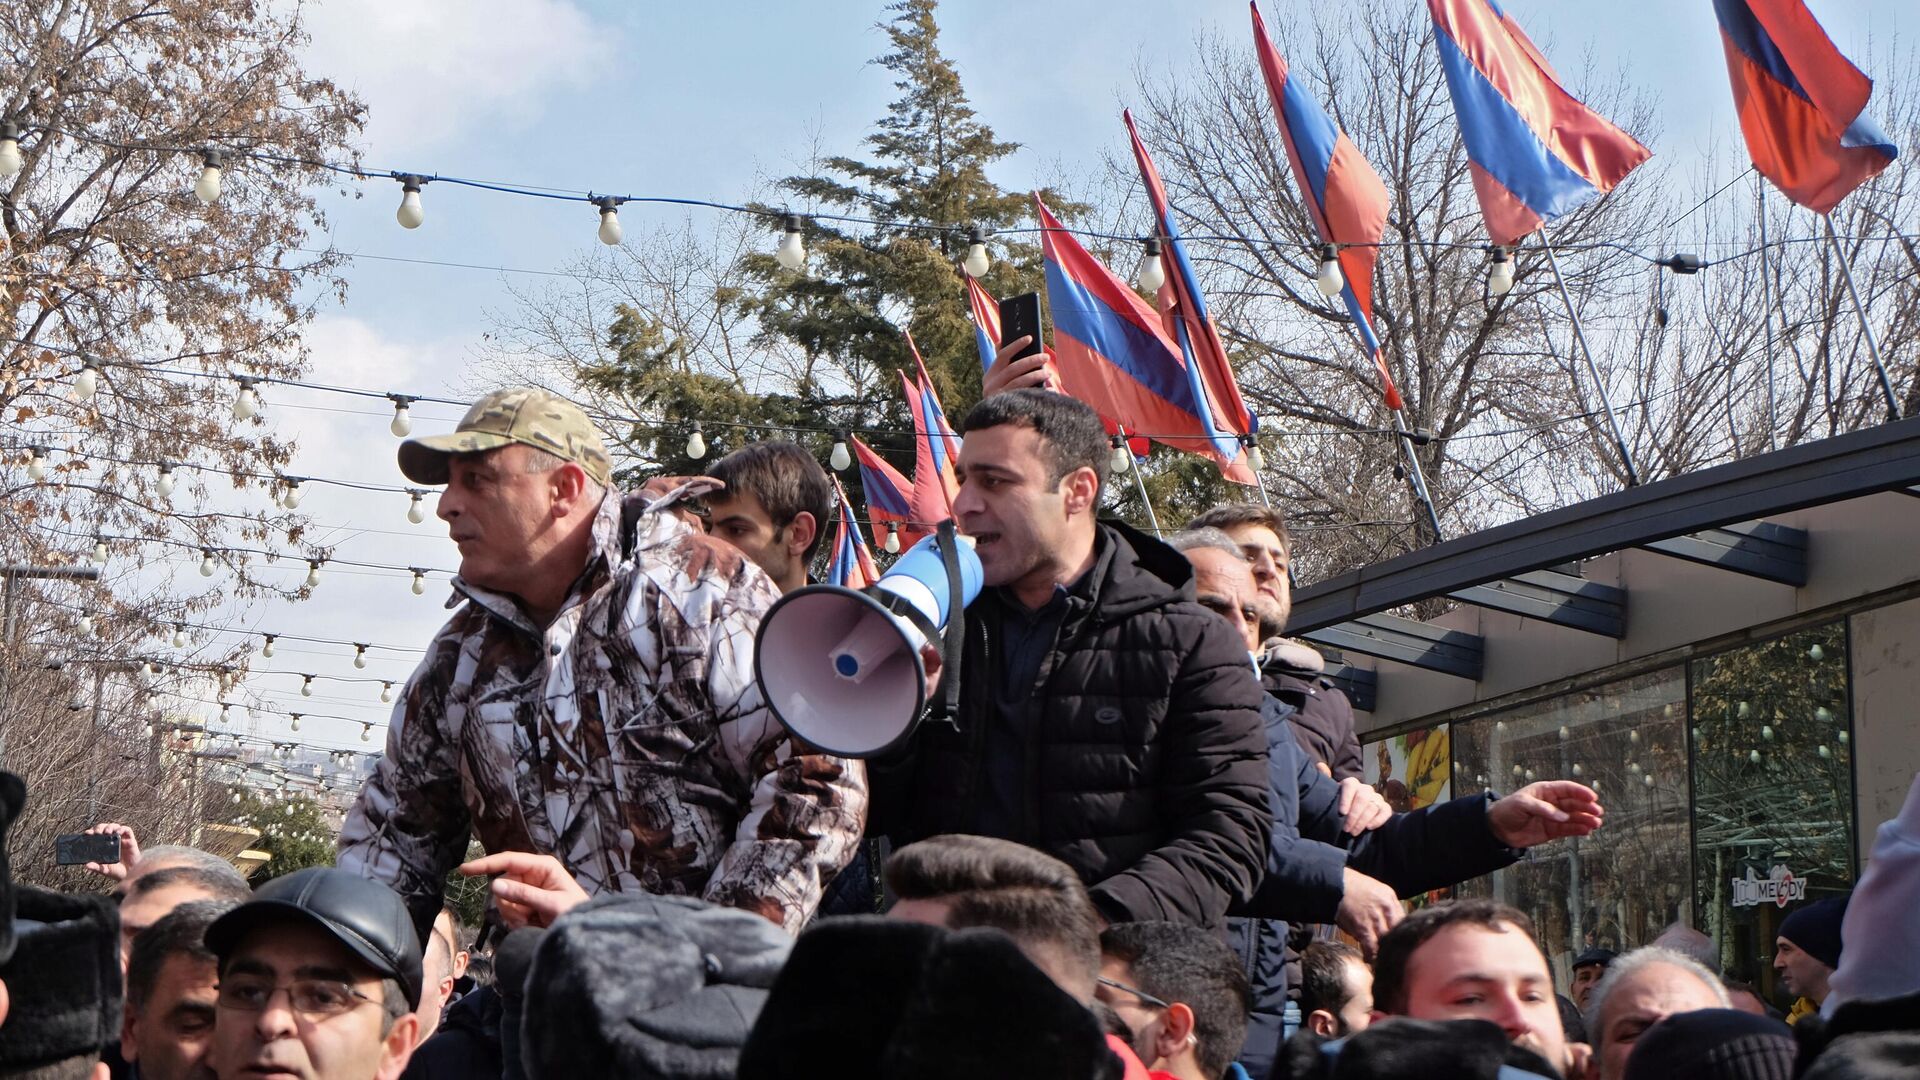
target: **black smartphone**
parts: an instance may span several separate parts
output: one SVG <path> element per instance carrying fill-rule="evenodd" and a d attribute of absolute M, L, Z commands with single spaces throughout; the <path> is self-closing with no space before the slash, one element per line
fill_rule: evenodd
<path fill-rule="evenodd" d="M 1043 352 L 1041 302 L 1036 291 L 999 300 L 999 311 L 1002 343 L 1010 342 L 1024 336 L 1032 339 L 1013 359 L 1019 359 Z"/>
<path fill-rule="evenodd" d="M 61 865 L 83 865 L 87 863 L 116 863 L 120 861 L 120 837 L 116 834 L 106 833 L 98 834 L 76 833 L 56 836 L 56 864 Z"/>

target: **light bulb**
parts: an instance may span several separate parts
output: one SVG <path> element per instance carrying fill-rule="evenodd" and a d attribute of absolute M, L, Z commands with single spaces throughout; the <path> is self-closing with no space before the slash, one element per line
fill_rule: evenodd
<path fill-rule="evenodd" d="M 98 386 L 98 371 L 90 363 L 78 373 L 75 379 L 73 389 L 76 400 L 83 401 L 89 401 L 95 396 Z"/>
<path fill-rule="evenodd" d="M 420 595 L 424 594 L 426 586 L 425 575 L 423 571 L 415 570 L 411 590 L 416 595 Z"/>
<path fill-rule="evenodd" d="M 1524 771 L 1524 778 L 1530 782 L 1536 779 L 1536 774 L 1535 770 L 1529 768 Z"/>
<path fill-rule="evenodd" d="M 1249 468 L 1256 472 L 1264 471 L 1265 464 L 1264 455 L 1258 443 L 1249 435 L 1247 442 L 1247 456 Z"/>
<path fill-rule="evenodd" d="M 1519 763 L 1512 766 L 1512 774 L 1517 778 L 1524 776 L 1524 769 Z"/>
<path fill-rule="evenodd" d="M 832 446 L 829 463 L 834 471 L 845 471 L 851 466 L 852 460 L 844 438 L 837 436 Z"/>
<path fill-rule="evenodd" d="M 251 418 L 258 414 L 259 404 L 257 394 L 250 382 L 242 382 L 232 405 L 232 415 L 235 420 L 245 420 Z"/>
<path fill-rule="evenodd" d="M 222 189 L 221 155 L 218 151 L 209 149 L 203 152 L 203 170 L 193 188 L 194 195 L 204 204 L 211 205 L 219 199 Z"/>
<path fill-rule="evenodd" d="M 77 628 L 77 632 L 80 636 L 89 637 L 93 635 L 95 627 L 91 616 L 83 614 L 78 621 Z"/>
<path fill-rule="evenodd" d="M 1322 295 L 1330 298 L 1339 295 L 1345 286 L 1345 279 L 1338 261 L 1336 246 L 1329 244 L 1321 248 L 1319 265 L 1315 278 L 1316 287 Z"/>
<path fill-rule="evenodd" d="M 383 682 L 379 700 L 383 703 L 389 703 L 392 698 L 392 688 L 393 684 L 390 682 Z"/>
<path fill-rule="evenodd" d="M 1749 753 L 1749 761 L 1753 764 L 1759 764 L 1762 759 L 1762 755 L 1758 749 L 1752 749 Z"/>
<path fill-rule="evenodd" d="M 1160 253 L 1161 245 L 1158 238 L 1148 238 L 1144 244 L 1143 253 L 1136 269 L 1136 282 L 1140 290 L 1149 294 L 1155 294 L 1167 282 Z"/>
<path fill-rule="evenodd" d="M 154 666 L 151 662 L 143 661 L 140 668 L 141 675 L 147 678 L 151 678 L 156 674 Z"/>
<path fill-rule="evenodd" d="M 214 575 L 216 568 L 214 556 L 210 549 L 203 552 L 203 560 L 199 567 L 200 576 L 209 577 Z"/>
<path fill-rule="evenodd" d="M 300 481 L 288 479 L 281 501 L 284 508 L 291 510 L 296 509 L 300 504 L 302 497 Z"/>
<path fill-rule="evenodd" d="M 97 565 L 103 565 L 108 561 L 109 553 L 106 542 L 102 539 L 96 539 L 91 556 L 93 562 Z"/>
<path fill-rule="evenodd" d="M 316 587 L 320 582 L 319 573 L 320 561 L 310 561 L 310 571 L 306 578 L 305 583 L 307 587 L 311 588 Z"/>
<path fill-rule="evenodd" d="M 1644 785 L 1650 787 L 1655 786 L 1656 781 L 1653 773 L 1649 772 L 1643 775 L 1643 779 Z"/>
<path fill-rule="evenodd" d="M 1562 741 L 1567 741 L 1570 737 L 1570 729 L 1563 725 L 1558 730 L 1558 738 Z"/>
<path fill-rule="evenodd" d="M 396 220 L 403 227 L 410 230 L 419 228 L 424 220 L 424 210 L 420 199 L 421 182 L 418 176 L 409 175 L 402 178 L 403 190 L 403 199 L 396 213 Z"/>
<path fill-rule="evenodd" d="M 1838 741 L 1844 744 L 1849 742 L 1849 733 L 1844 730 L 1836 732 L 1836 737 Z M 1816 710 L 1817 713 L 1822 710 Z"/>
<path fill-rule="evenodd" d="M 176 485 L 171 465 L 163 464 L 159 468 L 159 474 L 156 486 L 156 490 L 161 497 L 170 497 L 174 492 Z"/>
<path fill-rule="evenodd" d="M 410 523 L 417 524 L 424 522 L 423 494 L 416 492 L 411 495 L 410 503 L 407 513 L 407 518 Z"/>
<path fill-rule="evenodd" d="M 311 697 L 313 693 L 313 675 L 304 675 L 301 690 L 302 696 Z"/>
<path fill-rule="evenodd" d="M 396 398 L 394 415 L 390 423 L 390 432 L 397 437 L 405 437 L 411 433 L 411 422 L 409 402 L 404 398 Z"/>
<path fill-rule="evenodd" d="M 890 554 L 896 554 L 900 551 L 901 545 L 896 524 L 889 523 L 886 538 L 883 545 L 883 550 Z"/>
<path fill-rule="evenodd" d="M 370 742 L 371 738 L 372 724 L 363 724 L 363 732 L 361 737 L 361 741 L 366 742 Z"/>
<path fill-rule="evenodd" d="M 274 655 L 275 647 L 275 635 L 264 635 L 263 645 L 261 651 L 262 658 L 270 658 Z"/>
<path fill-rule="evenodd" d="M 290 729 L 295 732 L 300 731 L 302 714 L 296 713 L 290 714 L 291 720 L 290 725 Z"/>
<path fill-rule="evenodd" d="M 617 215 L 618 200 L 609 197 L 598 200 L 600 211 L 600 220 L 597 232 L 598 240 L 608 246 L 618 246 L 623 240 L 623 231 Z"/>
<path fill-rule="evenodd" d="M 1771 741 L 1774 737 L 1774 730 L 1771 725 L 1763 725 L 1761 731 L 1762 740 Z"/>
<path fill-rule="evenodd" d="M 1110 471 L 1115 474 L 1122 474 L 1131 466 L 1131 456 L 1127 450 L 1123 439 L 1114 438 L 1110 461 Z"/>
<path fill-rule="evenodd" d="M 1736 714 L 1738 718 L 1744 720 L 1749 718 L 1751 714 L 1750 704 L 1746 701 L 1741 701 L 1737 703 Z"/>
<path fill-rule="evenodd" d="M 991 266 L 991 260 L 986 247 L 984 232 L 978 227 L 972 227 L 969 232 L 969 246 L 962 265 L 965 272 L 973 278 L 980 278 L 988 272 Z"/>
<path fill-rule="evenodd" d="M 701 428 L 697 423 L 687 441 L 685 449 L 687 457 L 694 460 L 703 459 L 707 452 L 707 445 Z"/>
<path fill-rule="evenodd" d="M 806 252 L 802 230 L 802 223 L 799 216 L 790 214 L 785 217 L 783 235 L 776 250 L 775 257 L 780 266 L 790 271 L 799 271 L 804 267 L 806 260 Z"/>
<path fill-rule="evenodd" d="M 24 163 L 23 155 L 18 144 L 19 129 L 14 123 L 0 123 L 0 179 L 11 178 L 19 173 Z"/>
<path fill-rule="evenodd" d="M 1629 730 L 1629 742 L 1637 745 L 1641 740 L 1640 732 L 1636 729 Z"/>
<path fill-rule="evenodd" d="M 1571 765 L 1571 774 L 1576 777 L 1582 776 L 1584 771 L 1582 763 L 1576 762 Z"/>
<path fill-rule="evenodd" d="M 1637 762 L 1628 762 L 1628 771 L 1631 773 L 1636 774 L 1640 773 L 1641 768 Z"/>
<path fill-rule="evenodd" d="M 44 479 L 46 474 L 46 463 L 45 450 L 40 447 L 32 447 L 26 472 L 29 478 L 36 482 Z"/>
<path fill-rule="evenodd" d="M 357 669 L 364 669 L 367 665 L 367 645 L 355 644 L 356 652 L 354 659 L 354 667 Z"/>
<path fill-rule="evenodd" d="M 1824 658 L 1824 648 L 1818 643 L 1814 643 L 1808 650 L 1808 655 L 1812 660 L 1819 661 Z"/>
<path fill-rule="evenodd" d="M 1816 721 L 1823 723 L 1829 723 L 1832 719 L 1832 714 L 1831 710 L 1823 706 L 1816 708 L 1814 714 Z M 1845 737 L 1843 733 L 1842 737 L 1843 741 Z"/>
<path fill-rule="evenodd" d="M 187 644 L 186 632 L 184 624 L 176 623 L 173 634 L 171 639 L 171 643 L 174 648 L 184 648 Z"/>
<path fill-rule="evenodd" d="M 1832 755 L 1830 748 L 1824 744 L 1820 744 L 1817 748 L 1818 755 L 1823 759 L 1830 759 Z"/>
<path fill-rule="evenodd" d="M 1496 245 L 1493 249 L 1493 259 L 1488 278 L 1488 290 L 1490 295 L 1497 298 L 1507 295 L 1514 285 L 1514 270 L 1513 261 L 1506 247 Z"/>

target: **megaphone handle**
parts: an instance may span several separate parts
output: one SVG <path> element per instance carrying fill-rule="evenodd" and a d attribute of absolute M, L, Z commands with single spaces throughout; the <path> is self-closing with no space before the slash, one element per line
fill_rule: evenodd
<path fill-rule="evenodd" d="M 942 688 L 946 716 L 957 728 L 965 618 L 964 613 L 964 588 L 957 554 L 958 540 L 954 522 L 950 517 L 938 525 L 938 545 L 949 586 L 948 618 L 942 640 Z"/>

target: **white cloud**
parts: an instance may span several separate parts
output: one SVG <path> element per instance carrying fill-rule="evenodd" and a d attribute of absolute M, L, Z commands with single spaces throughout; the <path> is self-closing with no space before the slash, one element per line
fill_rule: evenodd
<path fill-rule="evenodd" d="M 370 162 L 416 168 L 384 161 L 381 156 L 452 144 L 490 128 L 523 125 L 540 114 L 545 98 L 561 90 L 580 90 L 606 69 L 614 53 L 610 30 L 570 0 L 322 0 L 304 6 L 303 18 L 312 40 L 308 50 L 308 69 L 360 94 L 370 107 L 366 144 Z"/>

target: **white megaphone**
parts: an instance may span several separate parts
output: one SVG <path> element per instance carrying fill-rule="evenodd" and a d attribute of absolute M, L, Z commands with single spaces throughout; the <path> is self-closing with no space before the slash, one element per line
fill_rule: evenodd
<path fill-rule="evenodd" d="M 925 706 L 925 670 L 920 651 L 929 642 L 941 644 L 943 633 L 982 589 L 983 569 L 970 538 L 957 536 L 949 527 L 911 547 L 875 584 L 861 591 L 832 585 L 809 586 L 785 595 L 765 614 L 756 638 L 755 675 L 768 705 L 782 725 L 799 740 L 833 755 L 860 758 L 882 755 L 903 743 L 916 727 Z"/>

